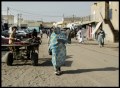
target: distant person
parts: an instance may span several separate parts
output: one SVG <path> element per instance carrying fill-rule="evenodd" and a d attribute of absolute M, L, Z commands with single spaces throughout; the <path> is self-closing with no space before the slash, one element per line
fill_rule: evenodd
<path fill-rule="evenodd" d="M 41 38 L 37 36 L 37 30 L 35 28 L 32 33 L 32 36 L 31 43 L 35 43 L 34 47 L 33 47 L 35 51 L 36 49 L 39 54 L 39 44 L 41 44 Z"/>
<path fill-rule="evenodd" d="M 74 33 L 75 31 L 75 38 L 77 41 L 77 36 L 78 28 L 75 28 Z"/>
<path fill-rule="evenodd" d="M 49 38 L 50 33 L 50 29 L 47 29 L 47 38 Z"/>
<path fill-rule="evenodd" d="M 15 26 L 11 27 L 11 31 L 9 35 L 9 44 L 13 44 L 16 39 L 16 32 L 17 28 L 18 27 Z"/>
<path fill-rule="evenodd" d="M 14 44 L 15 40 L 17 40 L 16 36 L 16 32 L 17 28 L 18 27 L 15 26 L 11 27 L 11 31 L 9 35 L 9 44 Z M 13 51 L 13 47 L 9 47 L 10 50 Z"/>
<path fill-rule="evenodd" d="M 42 24 L 40 24 L 39 29 L 39 34 L 41 29 L 42 31 Z"/>
<path fill-rule="evenodd" d="M 35 28 L 32 33 L 32 37 L 37 37 L 37 30 Z"/>
<path fill-rule="evenodd" d="M 102 29 L 101 27 L 100 30 L 98 33 L 98 42 L 100 47 L 104 47 L 104 43 L 105 33 Z"/>
<path fill-rule="evenodd" d="M 79 44 L 82 43 L 83 43 L 83 35 L 81 27 L 77 33 L 77 37 Z"/>
<path fill-rule="evenodd" d="M 71 44 L 71 30 L 69 28 L 66 30 L 67 38 L 67 43 L 70 44 Z"/>
<path fill-rule="evenodd" d="M 40 36 L 42 39 L 43 34 L 42 30 L 40 30 Z"/>
<path fill-rule="evenodd" d="M 52 33 L 52 28 L 51 28 L 47 30 L 47 38 L 51 38 L 50 37 Z"/>

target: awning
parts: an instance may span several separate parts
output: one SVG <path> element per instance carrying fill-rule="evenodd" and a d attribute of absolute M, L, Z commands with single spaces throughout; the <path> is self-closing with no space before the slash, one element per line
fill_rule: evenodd
<path fill-rule="evenodd" d="M 92 33 L 92 34 L 96 34 L 95 33 L 99 28 L 103 21 L 102 21 L 98 23 Z"/>
<path fill-rule="evenodd" d="M 89 21 L 81 23 L 81 25 L 85 25 L 90 24 L 96 22 L 94 21 Z"/>

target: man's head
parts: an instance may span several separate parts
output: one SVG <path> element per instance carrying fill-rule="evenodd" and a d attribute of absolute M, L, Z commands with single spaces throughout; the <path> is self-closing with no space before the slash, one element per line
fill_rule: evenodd
<path fill-rule="evenodd" d="M 17 29 L 17 27 L 15 26 L 13 26 L 12 29 L 13 32 L 15 33 Z"/>

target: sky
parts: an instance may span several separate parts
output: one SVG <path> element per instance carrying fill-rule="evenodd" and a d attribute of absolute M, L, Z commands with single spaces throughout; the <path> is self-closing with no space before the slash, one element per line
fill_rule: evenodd
<path fill-rule="evenodd" d="M 89 1 L 85 2 L 87 1 L 77 1 L 75 2 L 71 1 L 73 2 L 67 1 L 68 2 L 63 1 L 65 2 L 59 1 L 60 2 L 56 1 L 57 2 L 53 1 L 49 1 L 45 2 L 41 1 L 37 2 L 39 1 L 30 2 L 26 1 L 27 2 L 20 1 L 22 2 L 18 1 L 2 1 L 2 15 L 7 15 L 7 7 L 9 7 L 8 15 L 9 14 L 14 15 L 15 17 L 15 21 L 17 18 L 17 14 L 22 14 L 21 17 L 27 20 L 34 20 L 50 22 L 51 21 L 56 21 L 54 22 L 62 21 L 63 16 L 66 17 L 72 17 L 73 15 L 77 17 L 79 17 L 86 16 L 91 14 L 91 6 L 94 2 Z"/>

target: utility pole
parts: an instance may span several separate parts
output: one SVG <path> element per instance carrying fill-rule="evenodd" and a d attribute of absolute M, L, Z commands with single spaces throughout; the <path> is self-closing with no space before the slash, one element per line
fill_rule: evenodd
<path fill-rule="evenodd" d="M 18 16 L 17 23 L 18 29 L 19 27 L 19 14 L 16 16 Z"/>
<path fill-rule="evenodd" d="M 21 27 L 21 26 L 22 14 L 19 14 L 20 18 L 19 19 L 19 27 Z"/>
<path fill-rule="evenodd" d="M 8 13 L 9 15 L 9 7 L 7 7 L 7 22 L 9 25 L 9 18 Z"/>
<path fill-rule="evenodd" d="M 73 15 L 73 23 L 74 21 L 74 13 Z"/>
<path fill-rule="evenodd" d="M 66 26 L 64 24 L 64 13 L 63 16 L 63 23 L 62 27 Z"/>
<path fill-rule="evenodd" d="M 63 20 L 64 18 L 64 13 L 63 15 Z"/>

